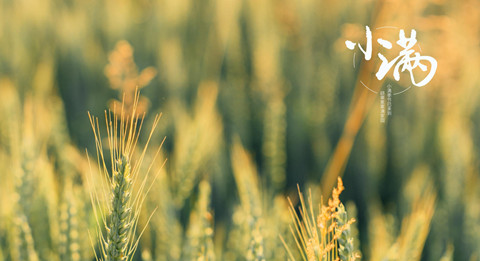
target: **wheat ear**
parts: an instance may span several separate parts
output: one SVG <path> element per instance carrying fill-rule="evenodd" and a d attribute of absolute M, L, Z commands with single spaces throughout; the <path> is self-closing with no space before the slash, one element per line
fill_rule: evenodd
<path fill-rule="evenodd" d="M 89 115 L 95 138 L 97 150 L 97 157 L 99 172 L 104 174 L 104 181 L 107 185 L 102 186 L 104 190 L 99 193 L 94 189 L 91 195 L 92 204 L 94 208 L 94 212 L 97 220 L 101 217 L 102 225 L 98 224 L 97 234 L 100 242 L 101 259 L 108 261 L 119 261 L 132 260 L 138 246 L 139 238 L 146 228 L 139 232 L 140 236 L 136 237 L 140 211 L 147 194 L 158 175 L 158 173 L 153 177 L 153 181 L 147 185 L 147 179 L 152 165 L 160 151 L 162 145 L 159 146 L 155 155 L 146 172 L 140 177 L 140 170 L 146 151 L 154 130 L 160 120 L 160 114 L 155 119 L 146 144 L 142 152 L 137 157 L 135 153 L 140 130 L 143 124 L 144 116 L 138 118 L 136 110 L 140 95 L 136 91 L 133 106 L 126 116 L 123 102 L 119 114 L 105 113 L 111 168 L 107 168 L 106 159 L 103 153 L 103 141 L 100 135 L 98 119 Z M 100 197 L 105 198 L 109 194 L 110 200 L 106 206 L 102 205 Z M 105 234 L 101 232 L 103 227 L 107 230 Z M 99 259 L 95 252 L 97 260 Z"/>
<path fill-rule="evenodd" d="M 23 261 L 21 260 L 32 261 L 38 261 L 39 259 L 37 254 L 34 248 L 34 241 L 32 236 L 32 232 L 27 220 L 26 216 L 20 214 L 15 220 L 17 228 L 16 241 L 16 250 L 15 254 L 16 260 Z"/>
<path fill-rule="evenodd" d="M 127 156 L 122 156 L 122 158 L 117 161 L 117 170 L 113 174 L 113 186 L 112 209 L 108 219 L 109 223 L 107 223 L 107 242 L 105 242 L 106 254 L 106 260 L 113 261 L 126 260 L 127 257 L 128 235 L 133 222 L 131 212 L 130 204 L 132 183 L 131 172 L 131 168 Z"/>
<path fill-rule="evenodd" d="M 59 250 L 61 259 L 63 261 L 78 261 L 81 259 L 80 250 L 80 243 L 78 233 L 78 211 L 73 199 L 69 196 L 66 196 L 66 201 L 62 204 L 61 208 L 60 221 L 60 246 Z"/>
<path fill-rule="evenodd" d="M 338 254 L 341 261 L 353 261 L 360 257 L 358 255 L 355 251 L 354 243 L 354 239 L 351 232 L 351 223 L 356 221 L 353 219 L 348 220 L 348 216 L 344 206 L 341 202 L 337 208 L 336 216 L 335 220 L 337 224 L 336 230 L 339 235 L 337 240 L 338 244 Z"/>

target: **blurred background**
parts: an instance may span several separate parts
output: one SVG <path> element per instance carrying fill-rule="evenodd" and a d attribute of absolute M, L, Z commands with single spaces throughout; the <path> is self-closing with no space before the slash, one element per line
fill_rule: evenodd
<path fill-rule="evenodd" d="M 141 240 L 136 260 L 189 260 L 199 241 L 192 226 L 211 226 L 214 232 L 205 241 L 216 260 L 245 260 L 250 234 L 257 226 L 246 226 L 242 205 L 259 205 L 266 260 L 286 260 L 285 251 L 278 235 L 289 237 L 286 196 L 297 200 L 297 183 L 302 190 L 311 189 L 314 198 L 327 197 L 339 176 L 343 177 L 346 189 L 341 198 L 356 219 L 358 246 L 365 260 L 480 260 L 480 186 L 479 179 L 480 131 L 479 80 L 480 58 L 480 2 L 444 0 L 417 1 L 244 0 L 139 0 L 45 0 L 1 0 L 0 5 L 0 231 L 0 260 L 36 260 L 15 258 L 15 226 L 29 226 L 31 236 L 24 240 L 22 249 L 30 249 L 41 260 L 92 260 L 93 254 L 86 228 L 95 228 L 86 181 L 89 171 L 85 150 L 94 155 L 95 143 L 87 112 L 100 117 L 124 96 L 131 101 L 136 86 L 141 92 L 139 111 L 146 112 L 145 130 L 151 126 L 155 114 L 164 113 L 152 142 L 157 145 L 167 136 L 162 150 L 167 162 L 146 206 L 145 217 L 156 206 L 160 207 Z M 408 86 L 409 73 L 402 73 L 400 82 L 393 80 L 391 69 L 384 81 L 374 80 L 375 65 L 367 66 L 360 51 L 346 49 L 345 39 L 365 45 L 365 25 L 373 29 L 382 26 L 395 26 L 406 30 L 407 37 L 414 28 L 423 54 L 437 59 L 438 67 L 433 80 L 425 87 L 412 89 L 392 99 L 392 116 L 380 123 L 380 98 L 359 84 L 359 79 L 367 79 L 376 91 L 389 83 L 400 89 Z M 433 216 L 418 210 L 418 201 L 427 194 L 436 196 Z M 404 251 L 408 236 L 419 241 L 412 256 L 399 254 Z M 195 212 L 203 208 L 211 216 L 195 219 Z M 14 218 L 19 208 L 25 217 L 20 225 Z M 395 44 L 398 30 L 388 37 Z M 245 192 L 240 186 L 253 187 L 254 192 Z M 378 48 L 374 47 L 372 57 L 377 60 Z M 148 136 L 146 132 L 139 143 L 144 144 Z M 76 228 L 74 236 L 64 231 Z M 408 224 L 418 220 L 418 228 Z"/>

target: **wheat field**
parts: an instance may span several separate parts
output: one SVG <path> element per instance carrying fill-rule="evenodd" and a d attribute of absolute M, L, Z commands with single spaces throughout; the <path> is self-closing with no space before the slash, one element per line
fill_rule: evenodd
<path fill-rule="evenodd" d="M 115 260 L 149 261 L 188 260 L 206 261 L 265 260 L 331 261 L 386 260 L 418 261 L 480 260 L 480 50 L 480 1 L 470 0 L 350 0 L 340 1 L 318 0 L 81 0 L 0 0 L 0 261 L 70 261 Z M 347 41 L 359 41 L 359 46 L 366 46 L 366 25 L 383 38 L 400 37 L 395 29 L 416 30 L 416 51 L 434 58 L 439 66 L 428 86 L 410 88 L 408 71 L 401 71 L 399 82 L 391 72 L 379 81 L 374 75 L 380 63 L 368 62 L 359 49 L 349 50 Z M 382 96 L 386 87 L 394 89 L 393 103 Z M 392 104 L 392 115 L 384 116 L 384 102 Z M 387 49 L 374 47 L 372 59 Z"/>

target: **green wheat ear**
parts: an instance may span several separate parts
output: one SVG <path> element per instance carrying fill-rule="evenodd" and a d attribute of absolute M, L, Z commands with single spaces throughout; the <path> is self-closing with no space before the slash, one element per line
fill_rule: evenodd
<path fill-rule="evenodd" d="M 141 168 L 149 142 L 160 119 L 160 115 L 156 116 L 146 144 L 140 154 L 136 152 L 136 147 L 144 117 L 138 118 L 136 110 L 140 93 L 136 92 L 132 110 L 126 116 L 122 103 L 121 114 L 105 113 L 106 121 L 108 148 L 110 152 L 109 158 L 103 154 L 103 140 L 100 134 L 98 119 L 89 115 L 91 125 L 95 136 L 98 164 L 98 172 L 103 174 L 104 179 L 100 179 L 103 188 L 100 193 L 93 189 L 91 195 L 91 199 L 98 228 L 96 235 L 99 239 L 100 255 L 95 254 L 96 260 L 117 261 L 132 260 L 138 246 L 139 239 L 146 228 L 136 231 L 142 206 L 149 191 L 158 175 L 158 171 L 148 185 L 149 172 L 158 155 L 162 145 L 160 145 L 148 168 Z M 106 204 L 104 199 L 107 195 L 111 198 Z M 140 173 L 142 169 L 147 169 L 147 171 Z M 106 164 L 106 160 L 110 160 L 110 164 Z M 92 245 L 94 252 L 96 247 Z"/>
<path fill-rule="evenodd" d="M 112 209 L 109 215 L 107 241 L 105 244 L 106 254 L 106 260 L 118 261 L 127 259 L 128 245 L 128 237 L 133 223 L 130 206 L 132 184 L 131 169 L 127 156 L 122 156 L 122 158 L 117 161 L 117 171 L 114 171 L 113 178 L 113 196 L 111 205 Z"/>
<path fill-rule="evenodd" d="M 75 202 L 71 196 L 65 196 L 66 199 L 64 203 L 62 203 L 60 213 L 60 233 L 59 244 L 60 242 L 59 253 L 60 259 L 63 261 L 78 261 L 81 259 L 80 250 L 80 240 L 78 234 L 79 221 L 78 220 L 78 212 L 77 207 Z"/>
<path fill-rule="evenodd" d="M 34 243 L 30 226 L 28 223 L 27 218 L 23 215 L 16 217 L 15 222 L 18 229 L 16 236 L 16 250 L 15 254 L 16 260 L 20 260 L 37 261 L 39 260 L 38 256 L 34 248 Z"/>
<path fill-rule="evenodd" d="M 338 244 L 338 251 L 339 257 L 341 261 L 353 261 L 360 257 L 356 252 L 354 245 L 354 240 L 351 229 L 351 225 L 354 221 L 354 219 L 349 220 L 344 205 L 341 203 L 337 206 L 336 219 L 339 235 L 337 240 Z"/>

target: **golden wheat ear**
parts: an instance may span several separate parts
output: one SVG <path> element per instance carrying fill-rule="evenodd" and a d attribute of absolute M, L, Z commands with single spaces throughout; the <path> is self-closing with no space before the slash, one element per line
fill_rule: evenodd
<path fill-rule="evenodd" d="M 319 205 L 319 213 L 315 215 L 314 205 L 310 191 L 307 201 L 297 185 L 300 204 L 298 215 L 293 202 L 289 198 L 290 209 L 290 213 L 293 224 L 289 227 L 293 236 L 298 250 L 303 260 L 310 261 L 353 261 L 360 258 L 359 254 L 355 250 L 353 244 L 353 237 L 351 236 L 350 225 L 356 220 L 347 218 L 347 213 L 339 198 L 340 194 L 344 189 L 342 180 L 339 177 L 337 187 L 333 189 L 332 195 L 325 206 L 321 201 Z M 295 260 L 292 251 L 283 238 L 280 237 L 285 247 L 290 260 Z"/>
<path fill-rule="evenodd" d="M 138 246 L 139 239 L 145 228 L 137 234 L 137 226 L 139 218 L 140 210 L 151 187 L 157 177 L 159 172 L 154 175 L 151 183 L 147 187 L 147 182 L 152 165 L 157 158 L 163 143 L 158 147 L 149 168 L 142 168 L 142 163 L 152 136 L 161 116 L 157 114 L 143 150 L 138 153 L 136 149 L 145 114 L 139 117 L 136 111 L 140 95 L 136 90 L 133 106 L 126 111 L 123 101 L 119 113 L 105 112 L 105 117 L 109 157 L 104 155 L 103 141 L 101 136 L 98 118 L 89 115 L 90 122 L 95 136 L 98 170 L 103 176 L 102 180 L 101 191 L 94 190 L 91 194 L 91 200 L 98 227 L 95 234 L 98 238 L 99 244 L 99 255 L 94 251 L 97 260 L 131 260 Z M 110 160 L 110 166 L 106 165 L 106 158 Z M 146 169 L 146 173 L 140 173 L 142 169 Z M 90 180 L 95 180 L 92 176 L 92 170 Z"/>

